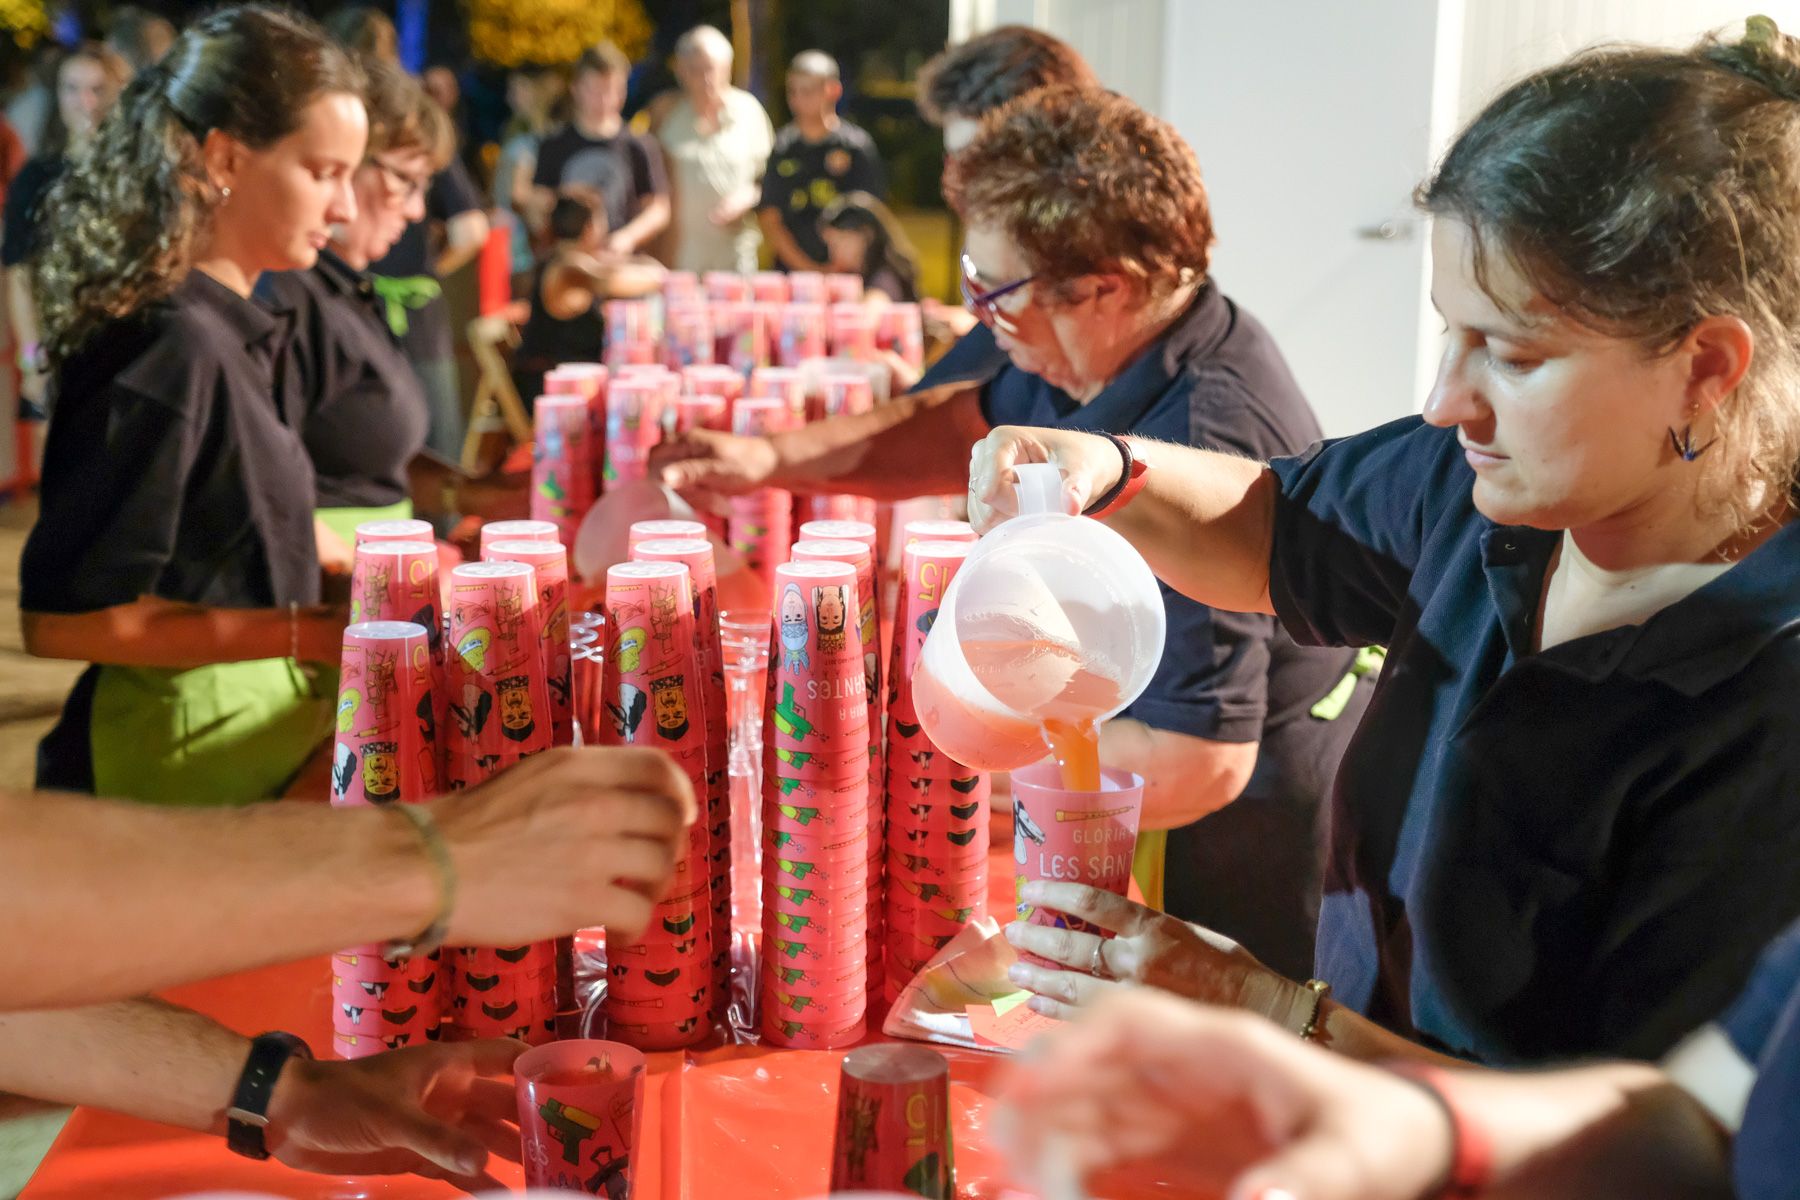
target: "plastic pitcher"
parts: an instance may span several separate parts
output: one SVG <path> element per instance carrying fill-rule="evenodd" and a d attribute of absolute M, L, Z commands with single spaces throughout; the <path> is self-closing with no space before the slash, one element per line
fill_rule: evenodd
<path fill-rule="evenodd" d="M 959 762 L 983 770 L 1013 770 L 1045 757 L 1045 721 L 1079 724 L 1115 716 L 1145 689 L 1161 659 L 1167 623 L 1157 581 L 1144 560 L 1121 536 L 1097 522 L 1062 512 L 1060 471 L 1048 463 L 1018 466 L 1019 514 L 983 536 L 948 586 L 913 677 L 914 699 L 924 731 L 937 748 Z"/>

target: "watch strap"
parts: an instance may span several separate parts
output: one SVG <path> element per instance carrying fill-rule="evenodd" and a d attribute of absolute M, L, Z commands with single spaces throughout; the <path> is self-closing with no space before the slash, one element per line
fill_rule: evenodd
<path fill-rule="evenodd" d="M 1409 1060 L 1397 1060 L 1383 1064 L 1394 1074 L 1419 1087 L 1442 1109 L 1448 1120 L 1451 1133 L 1450 1163 L 1441 1187 L 1430 1195 L 1435 1200 L 1470 1200 L 1483 1194 L 1492 1181 L 1494 1156 L 1493 1141 L 1487 1130 L 1459 1103 L 1454 1079 L 1448 1072 L 1426 1063 Z"/>
<path fill-rule="evenodd" d="M 271 1156 L 265 1140 L 269 1106 L 276 1083 L 289 1060 L 296 1056 L 311 1060 L 312 1052 L 302 1039 L 290 1033 L 275 1031 L 264 1033 L 253 1039 L 245 1065 L 236 1085 L 230 1106 L 226 1110 L 228 1147 L 237 1154 L 257 1160 L 266 1160 Z"/>
<path fill-rule="evenodd" d="M 1105 438 L 1118 449 L 1122 459 L 1121 473 L 1116 483 L 1084 509 L 1082 515 L 1098 519 L 1112 514 L 1125 506 L 1147 483 L 1149 464 L 1134 454 L 1129 443 L 1122 436 L 1102 431 L 1099 435 Z"/>

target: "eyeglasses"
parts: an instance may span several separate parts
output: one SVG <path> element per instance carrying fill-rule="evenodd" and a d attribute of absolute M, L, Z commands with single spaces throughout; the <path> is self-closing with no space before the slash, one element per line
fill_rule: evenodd
<path fill-rule="evenodd" d="M 1003 298 L 1016 293 L 1037 278 L 1034 273 L 991 289 L 982 290 L 980 273 L 966 251 L 961 257 L 962 276 L 961 293 L 965 305 L 982 324 L 991 328 L 997 327 L 1006 332 L 1012 332 L 1017 328 L 1000 308 L 998 302 Z M 1020 308 L 1016 303 L 1009 306 L 1015 313 Z"/>
<path fill-rule="evenodd" d="M 424 195 L 430 183 L 429 178 L 421 178 L 406 172 L 380 158 L 373 157 L 368 160 L 384 174 L 391 188 L 397 190 L 399 199 L 404 203 Z"/>

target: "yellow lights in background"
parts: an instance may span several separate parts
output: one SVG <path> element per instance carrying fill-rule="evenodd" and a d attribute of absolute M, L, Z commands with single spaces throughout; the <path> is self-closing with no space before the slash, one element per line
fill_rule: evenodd
<path fill-rule="evenodd" d="M 18 47 L 27 48 L 34 46 L 49 34 L 51 26 L 48 13 L 42 0 L 0 0 L 0 36 L 9 36 Z"/>
<path fill-rule="evenodd" d="M 504 68 L 529 64 L 556 64 L 572 62 L 582 51 L 603 40 L 611 40 L 634 62 L 647 51 L 653 29 L 640 0 L 531 0 L 530 4 L 515 0 L 468 0 L 470 49 L 476 58 Z M 0 0 L 0 10 L 27 6 L 30 0 Z"/>

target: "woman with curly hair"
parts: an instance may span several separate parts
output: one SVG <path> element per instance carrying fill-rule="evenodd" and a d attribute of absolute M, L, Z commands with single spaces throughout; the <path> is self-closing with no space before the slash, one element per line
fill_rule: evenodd
<path fill-rule="evenodd" d="M 183 33 L 164 62 L 132 83 L 90 147 L 50 193 L 48 242 L 34 267 L 56 413 L 47 440 L 40 515 L 21 562 L 24 643 L 34 655 L 88 661 L 57 726 L 39 746 L 38 785 L 173 803 L 244 802 L 277 794 L 328 730 L 329 699 L 303 664 L 336 662 L 343 615 L 320 605 L 312 469 L 296 429 L 303 414 L 276 401 L 286 328 L 250 295 L 262 271 L 311 268 L 335 224 L 355 216 L 352 182 L 368 137 L 360 70 L 313 24 L 280 9 L 247 5 L 215 13 Z"/>

